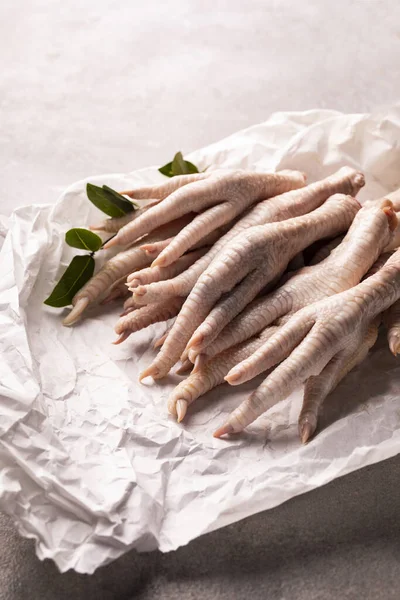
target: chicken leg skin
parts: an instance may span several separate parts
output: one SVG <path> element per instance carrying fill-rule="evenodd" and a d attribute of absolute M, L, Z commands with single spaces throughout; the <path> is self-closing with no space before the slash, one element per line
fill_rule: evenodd
<path fill-rule="evenodd" d="M 254 353 L 278 328 L 273 326 L 264 330 L 260 335 L 249 339 L 228 349 L 214 357 L 212 361 L 208 362 L 193 370 L 189 376 L 177 385 L 169 397 L 167 405 L 170 413 L 178 417 L 178 422 L 182 421 L 185 416 L 188 406 L 194 403 L 196 399 L 203 395 L 215 387 L 225 382 L 225 376 L 231 368 Z"/>
<path fill-rule="evenodd" d="M 233 369 L 227 378 L 231 384 L 246 381 L 280 363 L 265 380 L 228 418 L 224 425 L 215 432 L 216 438 L 228 433 L 241 431 L 272 406 L 289 395 L 294 389 L 312 376 L 318 376 L 331 360 L 360 337 L 360 332 L 365 332 L 377 316 L 395 303 L 400 297 L 400 250 L 397 250 L 378 272 L 351 289 L 313 304 L 299 311 L 274 335 L 250 357 Z"/>
<path fill-rule="evenodd" d="M 292 314 L 309 304 L 352 287 L 358 283 L 392 239 L 395 231 L 400 228 L 390 201 L 384 200 L 361 209 L 356 216 L 347 234 L 340 244 L 322 261 L 314 265 L 305 267 L 290 275 L 288 280 L 271 293 L 252 302 L 222 330 L 218 337 L 203 351 L 206 360 L 228 348 L 253 336 L 278 319 L 282 323 Z M 199 353 L 191 350 L 188 357 L 194 362 Z"/>
<path fill-rule="evenodd" d="M 271 279 L 283 273 L 291 257 L 308 244 L 310 240 L 326 237 L 327 227 L 334 227 L 336 232 L 346 230 L 350 223 L 346 220 L 346 216 L 351 220 L 356 210 L 360 207 L 348 196 L 346 202 L 351 202 L 353 206 L 340 207 L 339 203 L 345 200 L 345 196 L 335 195 L 320 208 L 307 215 L 280 223 L 267 225 L 249 230 L 249 234 L 239 235 L 210 265 L 205 274 L 212 270 L 219 275 L 213 282 L 215 286 L 220 286 L 224 292 L 231 291 L 227 298 L 219 301 L 192 336 L 188 343 L 188 348 L 198 353 L 206 348 L 218 335 L 225 325 L 243 309 Z M 227 283 L 220 275 L 222 268 L 232 250 L 236 250 L 241 266 L 246 264 L 249 270 L 248 274 L 236 288 L 230 291 Z M 247 253 L 246 242 L 249 237 L 251 245 Z M 235 285 L 240 277 L 238 270 Z"/>
<path fill-rule="evenodd" d="M 135 293 L 136 301 L 141 304 L 149 304 L 176 295 L 187 296 L 200 276 L 222 249 L 238 234 L 253 226 L 282 221 L 306 214 L 319 207 L 331 196 L 336 193 L 343 193 L 355 196 L 365 183 L 362 174 L 348 167 L 343 167 L 332 175 L 322 180 L 299 189 L 290 191 L 275 197 L 262 201 L 255 206 L 246 214 L 223 236 L 215 243 L 208 253 L 185 272 L 178 276 L 168 281 L 154 283 L 138 287 Z"/>
<path fill-rule="evenodd" d="M 319 375 L 310 377 L 306 382 L 304 392 L 302 408 L 299 417 L 298 426 L 300 439 L 302 443 L 306 443 L 314 433 L 317 427 L 318 417 L 322 405 L 327 396 L 336 388 L 339 383 L 348 373 L 365 359 L 369 351 L 374 345 L 377 339 L 379 326 L 382 317 L 378 315 L 373 322 L 368 325 L 365 332 L 365 326 L 361 327 L 352 344 L 345 348 L 332 358 Z"/>
<path fill-rule="evenodd" d="M 73 308 L 63 321 L 63 325 L 70 326 L 76 323 L 81 317 L 86 308 L 95 301 L 121 279 L 136 270 L 148 266 L 151 262 L 152 258 L 141 248 L 142 240 L 127 249 L 119 253 L 107 261 L 103 266 L 77 293 L 72 300 L 72 304 Z M 149 242 L 160 242 L 159 251 L 170 241 L 172 235 L 176 235 L 192 216 L 187 215 L 186 216 L 171 222 L 161 227 L 145 238 Z"/>
<path fill-rule="evenodd" d="M 162 303 L 143 306 L 121 317 L 118 321 L 115 327 L 115 332 L 120 336 L 113 344 L 118 344 L 125 340 L 134 332 L 147 327 L 152 324 L 170 319 L 176 315 L 181 307 L 183 302 L 182 298 L 179 297 L 170 299 L 167 304 Z"/>
<path fill-rule="evenodd" d="M 383 317 L 383 321 L 387 330 L 387 334 L 388 344 L 391 352 L 395 357 L 399 353 L 400 347 L 400 301 L 396 301 L 384 314 Z"/>
<path fill-rule="evenodd" d="M 360 207 L 359 203 L 351 197 L 338 194 L 332 197 L 321 207 L 309 214 L 279 223 L 254 227 L 236 237 L 212 263 L 199 279 L 185 303 L 168 337 L 155 361 L 141 375 L 141 379 L 148 376 L 158 379 L 166 375 L 182 354 L 191 336 L 223 294 L 229 291 L 238 283 L 244 280 L 227 299 L 228 311 L 222 303 L 221 318 L 218 323 L 219 329 L 214 327 L 212 340 L 232 314 L 232 307 L 236 314 L 272 279 L 283 272 L 290 259 L 313 240 L 346 231 Z M 206 320 L 203 326 L 208 328 L 209 324 Z M 203 340 L 195 339 L 197 344 Z M 204 337 L 203 328 L 200 334 Z"/>
<path fill-rule="evenodd" d="M 120 229 L 116 235 L 105 246 L 106 248 L 118 245 L 125 245 L 132 242 L 160 226 L 189 212 L 202 212 L 202 218 L 195 219 L 196 223 L 192 222 L 190 229 L 190 238 L 186 237 L 183 230 L 180 234 L 181 245 L 175 244 L 171 255 L 164 254 L 158 264 L 165 267 L 181 255 L 196 242 L 214 229 L 208 215 L 209 210 L 214 213 L 219 204 L 218 216 L 213 215 L 217 221 L 216 228 L 228 222 L 252 204 L 264 198 L 276 195 L 305 185 L 305 175 L 297 171 L 284 171 L 276 173 L 258 173 L 242 171 L 221 170 L 201 174 L 194 181 L 175 190 L 156 205 Z M 153 188 L 149 191 L 157 197 L 157 189 Z M 137 192 L 132 194 L 137 198 Z"/>

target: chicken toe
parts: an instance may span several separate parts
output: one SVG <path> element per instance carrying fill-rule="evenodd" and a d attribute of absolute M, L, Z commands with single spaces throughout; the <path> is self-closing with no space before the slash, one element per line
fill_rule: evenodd
<path fill-rule="evenodd" d="M 383 320 L 387 330 L 387 337 L 390 350 L 395 357 L 400 351 L 400 301 L 396 302 L 384 313 Z"/>
<path fill-rule="evenodd" d="M 214 341 L 225 326 L 243 310 L 272 279 L 282 274 L 291 258 L 313 241 L 347 230 L 360 207 L 357 201 L 351 197 L 337 194 L 326 201 L 324 205 L 307 215 L 284 221 L 280 223 L 254 227 L 237 236 L 219 255 L 200 278 L 198 283 L 213 270 L 216 276 L 210 279 L 209 285 L 200 296 L 197 284 L 193 289 L 191 295 L 197 292 L 197 302 L 201 302 L 211 285 L 214 291 L 220 289 L 220 296 L 228 291 L 232 290 L 228 296 L 221 299 L 204 320 L 188 342 L 188 347 L 196 354 L 202 352 Z M 244 279 L 233 291 L 232 287 Z M 226 264 L 233 265 L 226 270 Z M 247 273 L 243 279 L 244 268 Z"/>
<path fill-rule="evenodd" d="M 379 201 L 363 208 L 358 212 L 345 238 L 318 263 L 303 268 L 287 277 L 285 281 L 272 292 L 253 301 L 221 331 L 217 338 L 202 352 L 209 358 L 236 344 L 248 339 L 278 319 L 280 324 L 286 322 L 290 315 L 311 303 L 353 287 L 358 283 L 372 265 L 376 265 L 378 256 L 390 243 L 400 227 L 392 207 L 385 201 Z M 197 353 L 191 349 L 189 356 L 193 362 Z"/>
<path fill-rule="evenodd" d="M 183 300 L 182 298 L 174 298 L 176 299 L 171 299 L 165 304 L 162 303 L 149 305 L 144 307 L 141 307 L 121 317 L 117 322 L 115 326 L 115 332 L 120 336 L 116 343 L 120 343 L 125 340 L 132 333 L 145 328 L 152 324 L 159 322 L 164 321 L 176 316 L 182 304 Z"/>
<path fill-rule="evenodd" d="M 185 272 L 170 280 L 142 286 L 137 291 L 137 301 L 141 304 L 149 304 L 157 301 L 161 297 L 165 299 L 172 296 L 179 295 L 187 296 L 193 288 L 197 280 L 218 254 L 237 235 L 253 226 L 282 221 L 306 214 L 321 206 L 328 198 L 336 193 L 349 194 L 355 196 L 364 183 L 364 178 L 362 174 L 348 167 L 343 167 L 332 175 L 322 180 L 299 189 L 292 190 L 274 197 L 263 200 L 257 204 L 220 238 L 204 256 Z"/>
<path fill-rule="evenodd" d="M 264 381 L 229 417 L 224 426 L 217 431 L 218 436 L 229 431 L 241 431 L 272 406 L 289 395 L 294 389 L 313 376 L 318 376 L 334 357 L 364 338 L 370 326 L 377 316 L 394 304 L 400 297 L 400 250 L 397 250 L 377 273 L 350 289 L 310 305 L 297 313 L 255 353 L 256 357 L 251 362 L 251 357 L 230 371 L 228 381 L 236 371 L 243 381 L 281 362 Z M 251 369 L 246 375 L 242 369 L 250 359 Z"/>
<path fill-rule="evenodd" d="M 360 339 L 355 338 L 354 343 L 340 351 L 326 366 L 319 375 L 310 377 L 305 384 L 303 403 L 298 422 L 300 441 L 305 444 L 311 438 L 315 431 L 317 426 L 318 416 L 325 398 L 334 390 L 342 379 L 354 368 L 363 361 L 377 340 L 379 325 L 381 318 L 379 315 L 368 327 L 364 336 L 360 330 Z"/>
<path fill-rule="evenodd" d="M 294 171 L 286 171 L 271 174 L 240 171 L 217 170 L 199 174 L 187 185 L 183 185 L 174 191 L 155 206 L 120 229 L 114 237 L 106 243 L 105 248 L 130 243 L 160 226 L 189 212 L 202 213 L 202 219 L 195 219 L 196 223 L 189 227 L 196 241 L 244 211 L 248 207 L 261 199 L 304 186 L 305 182 L 304 174 Z M 175 260 L 189 248 L 186 243 L 191 241 L 182 230 L 180 237 L 181 245 L 177 244 L 168 261 L 166 257 L 162 263 L 163 267 Z M 208 211 L 212 213 L 216 220 L 215 227 L 210 222 Z M 229 210 L 221 209 L 215 214 L 217 205 L 225 205 Z M 154 187 L 150 192 L 158 193 Z M 132 196 L 137 197 L 137 192 Z"/>

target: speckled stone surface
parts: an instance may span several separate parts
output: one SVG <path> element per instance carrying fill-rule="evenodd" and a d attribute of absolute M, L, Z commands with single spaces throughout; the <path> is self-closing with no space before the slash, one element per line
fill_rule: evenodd
<path fill-rule="evenodd" d="M 9 214 L 14 207 L 33 202 L 52 202 L 68 184 L 89 175 L 126 171 L 167 161 L 179 148 L 185 153 L 267 118 L 273 111 L 330 108 L 359 113 L 400 100 L 400 4 L 395 0 L 228 0 L 174 0 L 153 2 L 98 0 L 2 0 L 0 7 L 0 172 L 1 182 L 0 213 Z M 127 555 L 90 577 L 69 573 L 60 576 L 51 562 L 40 563 L 35 556 L 32 542 L 20 539 L 7 517 L 0 516 L 0 600 L 47 600 L 214 599 L 328 600 L 332 599 L 397 600 L 400 596 L 400 460 L 395 458 L 351 475 L 275 509 L 199 539 L 173 554 Z"/>

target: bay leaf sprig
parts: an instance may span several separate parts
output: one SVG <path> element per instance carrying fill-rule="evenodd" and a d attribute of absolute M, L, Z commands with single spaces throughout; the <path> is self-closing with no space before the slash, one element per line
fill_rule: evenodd
<path fill-rule="evenodd" d="M 65 242 L 71 247 L 88 251 L 90 254 L 74 256 L 72 260 L 49 296 L 43 303 L 47 305 L 60 308 L 70 305 L 74 296 L 89 280 L 93 276 L 95 265 L 94 254 L 101 249 L 108 240 L 103 241 L 96 233 L 84 228 L 74 228 L 67 231 L 65 235 Z M 101 187 L 88 183 L 86 189 L 88 199 L 98 208 L 110 217 L 120 217 L 135 210 L 139 207 L 111 188 L 105 185 Z"/>
<path fill-rule="evenodd" d="M 66 270 L 48 298 L 43 303 L 49 306 L 61 308 L 70 305 L 74 296 L 93 275 L 95 266 L 95 261 L 92 254 L 86 255 L 75 256 L 70 263 Z"/>
<path fill-rule="evenodd" d="M 177 152 L 174 157 L 172 161 L 159 168 L 158 171 L 169 178 L 179 175 L 199 173 L 197 166 L 183 158 L 182 152 Z"/>
<path fill-rule="evenodd" d="M 75 295 L 89 280 L 93 275 L 95 267 L 94 254 L 101 249 L 108 240 L 103 241 L 96 233 L 84 228 L 73 228 L 66 232 L 64 241 L 71 247 L 88 251 L 90 254 L 74 256 L 53 290 L 44 303 L 49 306 L 61 308 L 70 305 Z M 136 204 L 106 185 L 100 186 L 88 183 L 86 189 L 88 199 L 100 210 L 111 218 L 121 217 L 139 208 Z M 199 173 L 197 166 L 183 158 L 182 152 L 177 152 L 172 161 L 159 168 L 159 172 L 168 177 L 187 174 Z"/>
<path fill-rule="evenodd" d="M 74 256 L 61 278 L 49 296 L 44 302 L 46 305 L 59 308 L 70 305 L 74 296 L 93 275 L 95 266 L 94 254 L 105 244 L 99 236 L 92 231 L 82 228 L 74 228 L 67 231 L 65 235 L 65 242 L 71 247 L 89 251 L 90 254 Z"/>
<path fill-rule="evenodd" d="M 98 235 L 91 231 L 87 229 L 81 228 L 73 228 L 68 231 L 65 235 L 65 242 L 71 247 L 86 250 L 93 253 L 97 251 L 102 247 L 103 243 L 102 239 Z"/>
<path fill-rule="evenodd" d="M 105 185 L 101 187 L 88 183 L 86 189 L 88 199 L 99 209 L 110 217 L 121 217 L 133 211 L 138 208 L 138 206 L 111 188 Z"/>

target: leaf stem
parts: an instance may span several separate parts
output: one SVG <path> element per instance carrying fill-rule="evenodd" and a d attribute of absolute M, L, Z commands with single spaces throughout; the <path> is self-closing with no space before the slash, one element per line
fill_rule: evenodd
<path fill-rule="evenodd" d="M 101 250 L 107 242 L 114 238 L 117 234 L 116 233 L 114 234 L 109 238 L 103 241 L 105 242 L 102 243 Z"/>

